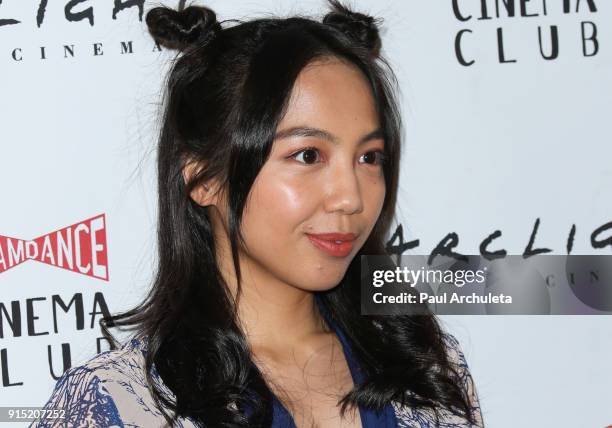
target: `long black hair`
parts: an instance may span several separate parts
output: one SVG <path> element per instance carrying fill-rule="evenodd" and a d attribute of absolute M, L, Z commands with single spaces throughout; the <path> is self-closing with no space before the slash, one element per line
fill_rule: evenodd
<path fill-rule="evenodd" d="M 255 178 L 268 157 L 277 125 L 283 116 L 296 78 L 305 66 L 317 59 L 336 58 L 358 67 L 370 83 L 384 137 L 387 162 L 383 165 L 386 193 L 382 211 L 368 239 L 352 261 L 342 281 L 332 289 L 318 294 L 334 321 L 346 334 L 367 380 L 341 399 L 341 413 L 358 404 L 378 411 L 392 401 L 433 410 L 436 416 L 442 407 L 473 421 L 469 399 L 447 354 L 439 324 L 434 314 L 411 316 L 361 316 L 360 311 L 360 255 L 386 254 L 385 239 L 394 216 L 398 184 L 402 127 L 397 98 L 397 81 L 388 63 L 381 55 L 380 20 L 351 10 L 336 0 L 328 0 L 331 11 L 320 21 L 301 16 L 218 22 L 214 11 L 202 6 L 156 7 L 147 12 L 146 23 L 157 44 L 178 51 L 167 78 L 161 129 L 157 151 L 158 195 L 158 262 L 153 285 L 144 301 L 131 310 L 103 319 L 100 327 L 114 350 L 118 346 L 107 327 L 139 331 L 147 339 L 146 378 L 155 400 L 170 425 L 177 416 L 188 417 L 206 427 L 266 427 L 271 425 L 273 396 L 263 376 L 252 361 L 246 336 L 237 323 L 237 303 L 232 297 L 216 263 L 213 229 L 207 210 L 190 199 L 191 190 L 214 177 L 219 180 L 228 197 L 229 235 L 240 295 L 239 246 L 243 244 L 240 225 L 245 202 Z M 186 184 L 182 171 L 188 160 L 204 165 Z M 154 381 L 151 371 L 155 369 L 175 397 L 164 395 Z M 244 411 L 247 406 L 254 410 L 248 417 Z"/>

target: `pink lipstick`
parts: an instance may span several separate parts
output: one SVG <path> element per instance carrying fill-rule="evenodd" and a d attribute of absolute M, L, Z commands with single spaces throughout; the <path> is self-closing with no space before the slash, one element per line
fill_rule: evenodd
<path fill-rule="evenodd" d="M 306 234 L 310 240 L 315 246 L 329 255 L 336 257 L 346 257 L 352 250 L 353 246 L 353 242 L 355 239 L 355 234 L 349 233 L 334 233 L 312 234 Z"/>

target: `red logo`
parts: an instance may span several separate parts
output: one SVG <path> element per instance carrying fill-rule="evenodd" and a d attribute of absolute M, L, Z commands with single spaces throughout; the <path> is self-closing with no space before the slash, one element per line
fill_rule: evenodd
<path fill-rule="evenodd" d="M 108 281 L 108 264 L 105 214 L 101 214 L 55 231 L 30 240 L 26 240 L 0 235 L 0 274 L 30 259 L 78 273 Z"/>

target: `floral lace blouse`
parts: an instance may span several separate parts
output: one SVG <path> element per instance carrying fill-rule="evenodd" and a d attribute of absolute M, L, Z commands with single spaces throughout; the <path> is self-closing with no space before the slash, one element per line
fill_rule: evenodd
<path fill-rule="evenodd" d="M 58 427 L 142 427 L 150 428 L 167 426 L 166 421 L 156 406 L 146 384 L 144 373 L 144 359 L 147 349 L 146 340 L 142 337 L 136 336 L 118 349 L 100 353 L 82 365 L 70 368 L 58 379 L 51 396 L 44 409 L 65 409 L 65 420 L 33 422 L 29 428 Z M 444 338 L 449 350 L 451 360 L 458 364 L 462 381 L 468 388 L 472 405 L 477 418 L 477 424 L 473 425 L 449 412 L 441 411 L 441 418 L 437 426 L 432 411 L 401 406 L 394 402 L 386 408 L 387 414 L 390 410 L 393 421 L 389 422 L 388 414 L 384 419 L 371 418 L 360 408 L 363 428 L 396 426 L 400 428 L 423 428 L 430 427 L 451 428 L 484 427 L 477 394 L 464 356 L 457 340 L 453 335 L 446 333 Z M 295 426 L 287 412 L 281 407 L 275 405 L 273 427 L 291 428 Z M 346 352 L 347 341 L 341 331 L 338 336 L 342 341 L 352 374 L 355 380 L 354 364 L 350 353 Z M 163 383 L 154 367 L 152 373 L 155 381 L 166 395 L 173 397 L 172 393 Z M 201 427 L 188 418 L 178 418 L 177 427 L 194 428 Z"/>

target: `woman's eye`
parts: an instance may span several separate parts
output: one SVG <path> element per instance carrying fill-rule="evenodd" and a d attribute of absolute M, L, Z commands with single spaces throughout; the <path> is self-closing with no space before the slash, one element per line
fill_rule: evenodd
<path fill-rule="evenodd" d="M 292 157 L 299 161 L 306 164 L 311 164 L 316 163 L 320 156 L 318 150 L 314 148 L 306 148 L 292 155 Z"/>
<path fill-rule="evenodd" d="M 366 163 L 374 165 L 381 165 L 385 162 L 386 158 L 386 155 L 381 151 L 371 151 L 366 153 L 361 157 L 364 161 Z"/>
<path fill-rule="evenodd" d="M 301 150 L 297 152 L 290 156 L 295 159 L 299 162 L 306 164 L 314 164 L 320 161 L 321 156 L 319 150 L 313 147 L 309 147 Z M 386 161 L 386 156 L 383 151 L 371 151 L 366 153 L 360 157 L 360 162 L 369 164 L 374 165 L 381 165 Z"/>

